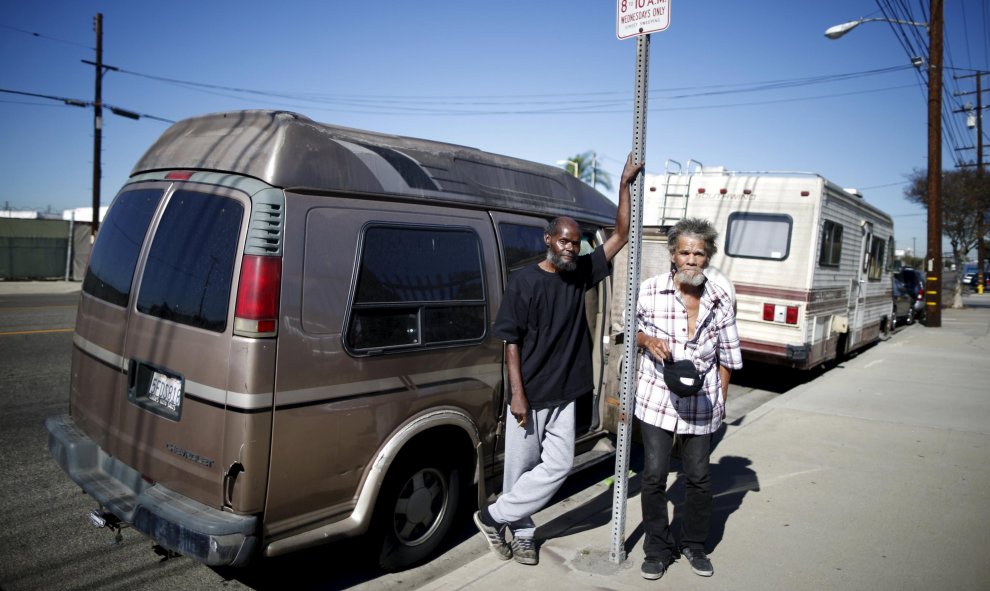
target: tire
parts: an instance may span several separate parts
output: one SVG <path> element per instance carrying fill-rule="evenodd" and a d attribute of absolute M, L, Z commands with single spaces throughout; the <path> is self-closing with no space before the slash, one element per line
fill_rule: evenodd
<path fill-rule="evenodd" d="M 387 572 L 403 570 L 418 563 L 431 555 L 449 531 L 457 513 L 461 486 L 458 468 L 441 458 L 430 458 L 441 455 L 435 451 L 421 453 L 405 454 L 396 461 L 382 491 L 375 517 L 374 532 L 380 543 L 379 566 Z"/>

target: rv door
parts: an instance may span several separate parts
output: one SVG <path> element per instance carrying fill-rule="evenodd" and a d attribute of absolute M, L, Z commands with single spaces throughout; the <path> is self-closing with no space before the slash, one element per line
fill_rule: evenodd
<path fill-rule="evenodd" d="M 870 258 L 870 247 L 873 235 L 873 223 L 864 220 L 861 224 L 862 232 L 862 239 L 860 251 L 861 255 L 861 260 L 849 290 L 849 317 L 851 321 L 847 338 L 847 347 L 851 347 L 859 343 L 861 337 L 865 311 L 865 284 L 869 268 Z"/>

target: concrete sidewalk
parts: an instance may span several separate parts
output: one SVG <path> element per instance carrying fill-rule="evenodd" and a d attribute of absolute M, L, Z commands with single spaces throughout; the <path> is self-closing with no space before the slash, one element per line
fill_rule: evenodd
<path fill-rule="evenodd" d="M 639 570 L 643 557 L 638 477 L 631 478 L 625 530 L 626 561 L 610 563 L 612 491 L 603 481 L 578 499 L 565 499 L 537 515 L 540 564 L 534 567 L 500 561 L 489 552 L 422 588 L 431 590 L 670 589 L 778 590 L 867 589 L 871 591 L 918 589 L 990 589 L 990 467 L 990 294 L 967 297 L 968 309 L 943 311 L 940 329 L 916 325 L 900 329 L 893 337 L 762 406 L 732 424 L 711 456 L 716 494 L 714 528 L 708 545 L 716 574 L 710 578 L 696 577 L 683 559 L 677 561 L 660 581 L 642 580 Z M 671 475 L 671 499 L 683 500 L 683 482 L 677 473 Z"/>

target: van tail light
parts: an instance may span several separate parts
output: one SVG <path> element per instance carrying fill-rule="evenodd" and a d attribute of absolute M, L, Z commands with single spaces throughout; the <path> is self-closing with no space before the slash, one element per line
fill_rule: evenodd
<path fill-rule="evenodd" d="M 763 307 L 763 320 L 769 322 L 784 323 L 790 325 L 798 325 L 798 320 L 799 306 L 791 306 L 776 304 L 765 303 Z"/>
<path fill-rule="evenodd" d="M 281 257 L 254 255 L 244 255 L 242 263 L 235 308 L 234 335 L 252 337 L 272 337 L 277 336 L 282 262 Z"/>

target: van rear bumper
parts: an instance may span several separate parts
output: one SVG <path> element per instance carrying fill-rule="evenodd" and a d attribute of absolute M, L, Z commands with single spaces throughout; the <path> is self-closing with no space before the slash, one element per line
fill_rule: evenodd
<path fill-rule="evenodd" d="M 240 516 L 209 507 L 159 485 L 146 482 L 137 471 L 107 454 L 78 428 L 69 415 L 51 416 L 44 422 L 49 433 L 48 442 L 51 455 L 65 472 L 104 508 L 126 523 L 145 534 L 163 547 L 212 566 L 243 566 L 251 559 L 258 542 L 258 516 Z"/>

